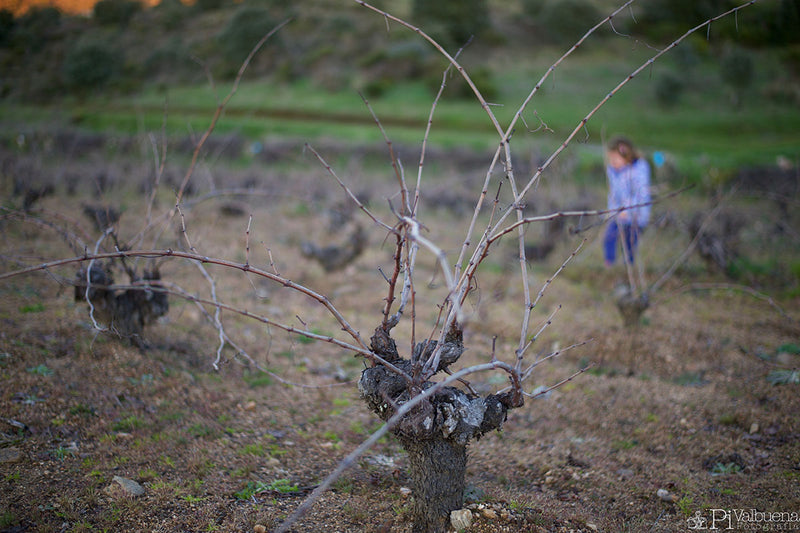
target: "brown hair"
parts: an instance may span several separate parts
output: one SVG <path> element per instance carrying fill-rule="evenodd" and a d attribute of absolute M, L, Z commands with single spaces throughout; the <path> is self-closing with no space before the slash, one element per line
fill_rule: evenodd
<path fill-rule="evenodd" d="M 619 153 L 629 164 L 635 161 L 641 157 L 631 141 L 624 137 L 616 137 L 609 142 L 608 151 Z"/>

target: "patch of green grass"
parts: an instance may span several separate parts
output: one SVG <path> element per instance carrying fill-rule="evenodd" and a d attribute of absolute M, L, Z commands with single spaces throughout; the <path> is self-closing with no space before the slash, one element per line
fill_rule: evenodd
<path fill-rule="evenodd" d="M 255 388 L 266 387 L 272 385 L 273 379 L 271 375 L 267 373 L 262 371 L 252 372 L 249 371 L 244 373 L 243 379 L 248 385 L 251 388 Z"/>
<path fill-rule="evenodd" d="M 64 461 L 68 457 L 74 456 L 74 450 L 66 448 L 59 446 L 53 452 L 53 456 L 60 461 Z"/>
<path fill-rule="evenodd" d="M 201 423 L 196 423 L 189 427 L 187 431 L 192 436 L 196 438 L 209 438 L 214 437 L 218 432 L 213 428 Z"/>
<path fill-rule="evenodd" d="M 96 416 L 96 412 L 94 408 L 83 403 L 79 403 L 68 410 L 69 414 L 77 416 L 88 417 Z"/>
<path fill-rule="evenodd" d="M 617 450 L 629 450 L 637 446 L 639 443 L 636 439 L 621 439 L 619 440 L 615 440 L 612 444 L 612 449 Z"/>
<path fill-rule="evenodd" d="M 19 480 L 21 476 L 19 471 L 14 471 L 4 476 L 4 480 L 8 482 L 12 482 L 17 481 Z"/>
<path fill-rule="evenodd" d="M 698 386 L 705 385 L 707 382 L 701 373 L 691 372 L 685 372 L 672 379 L 672 382 L 678 385 L 683 386 Z"/>
<path fill-rule="evenodd" d="M 151 481 L 157 479 L 159 476 L 155 470 L 151 468 L 145 468 L 137 471 L 137 477 L 142 481 Z"/>
<path fill-rule="evenodd" d="M 800 355 L 800 344 L 792 343 L 788 343 L 780 346 L 776 351 L 779 353 L 786 353 L 796 355 Z"/>
<path fill-rule="evenodd" d="M 159 415 L 159 421 L 170 422 L 179 421 L 183 419 L 186 415 L 186 413 L 182 411 L 169 411 L 163 413 Z"/>
<path fill-rule="evenodd" d="M 248 500 L 256 494 L 270 491 L 285 494 L 299 492 L 299 488 L 297 484 L 293 484 L 287 479 L 277 479 L 269 483 L 249 481 L 243 489 L 233 494 L 237 499 L 244 500 Z"/>
<path fill-rule="evenodd" d="M 39 365 L 34 367 L 29 367 L 25 370 L 30 373 L 35 374 L 42 376 L 50 376 L 55 372 L 44 364 Z"/>
<path fill-rule="evenodd" d="M 354 483 L 352 479 L 343 476 L 338 479 L 333 483 L 332 488 L 334 491 L 343 494 L 351 494 L 354 489 Z"/>
<path fill-rule="evenodd" d="M 19 312 L 22 314 L 33 313 L 39 313 L 45 311 L 45 307 L 43 303 L 39 302 L 32 304 L 24 305 L 19 308 Z"/>
<path fill-rule="evenodd" d="M 262 457 L 266 455 L 266 451 L 263 444 L 259 443 L 246 444 L 242 449 L 237 452 L 240 455 L 253 455 L 258 457 Z"/>
<path fill-rule="evenodd" d="M 12 526 L 16 526 L 19 522 L 19 520 L 13 512 L 9 510 L 4 510 L 0 516 L 0 527 L 5 528 L 9 528 Z"/>
<path fill-rule="evenodd" d="M 336 443 L 340 441 L 341 441 L 341 439 L 339 435 L 335 432 L 330 430 L 327 431 L 322 434 L 322 438 L 328 441 Z"/>
<path fill-rule="evenodd" d="M 298 343 L 307 345 L 316 342 L 316 339 L 309 337 L 305 335 L 301 335 L 297 336 L 297 338 Z"/>
<path fill-rule="evenodd" d="M 332 402 L 335 407 L 346 407 L 351 405 L 351 402 L 349 398 L 345 397 L 336 397 L 338 398 L 334 398 L 333 402 Z"/>
<path fill-rule="evenodd" d="M 116 421 L 112 426 L 112 430 L 120 432 L 130 432 L 144 427 L 146 422 L 135 415 L 132 415 Z"/>
<path fill-rule="evenodd" d="M 726 475 L 733 474 L 737 473 L 741 471 L 741 466 L 734 462 L 728 463 L 717 463 L 712 467 L 711 472 L 712 475 Z"/>
<path fill-rule="evenodd" d="M 694 504 L 693 498 L 689 495 L 685 495 L 677 501 L 676 505 L 683 515 L 687 517 L 693 514 L 696 510 Z"/>

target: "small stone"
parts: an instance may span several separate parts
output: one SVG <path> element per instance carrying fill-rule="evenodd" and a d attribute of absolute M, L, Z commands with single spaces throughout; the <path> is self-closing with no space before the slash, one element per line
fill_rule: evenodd
<path fill-rule="evenodd" d="M 22 452 L 18 448 L 14 447 L 10 447 L 6 448 L 0 448 L 0 463 L 16 463 L 22 461 Z"/>
<path fill-rule="evenodd" d="M 471 527 L 472 523 L 472 512 L 467 509 L 458 509 L 460 510 L 455 510 L 450 513 L 450 519 L 451 525 L 455 531 L 460 531 L 465 530 Z"/>
<path fill-rule="evenodd" d="M 265 526 L 260 524 L 256 524 L 254 527 L 254 533 L 266 533 L 266 531 L 267 531 Z"/>
<path fill-rule="evenodd" d="M 145 489 L 140 484 L 132 480 L 118 476 L 113 476 L 113 483 L 104 489 L 104 492 L 112 496 L 139 496 L 145 493 Z"/>
<path fill-rule="evenodd" d="M 675 500 L 674 496 L 668 491 L 665 489 L 658 489 L 656 494 L 658 498 L 662 500 L 663 501 L 670 502 L 674 502 Z"/>
<path fill-rule="evenodd" d="M 495 510 L 490 508 L 485 508 L 480 511 L 482 517 L 487 519 L 489 520 L 493 520 L 497 518 L 497 514 Z"/>
<path fill-rule="evenodd" d="M 760 427 L 758 423 L 757 422 L 753 422 L 750 427 L 749 433 L 751 434 L 755 434 L 759 432 Z"/>
<path fill-rule="evenodd" d="M 412 489 L 411 489 L 407 487 L 401 487 L 400 490 L 400 492 L 402 496 L 407 498 L 408 497 L 412 494 Z"/>
<path fill-rule="evenodd" d="M 598 527 L 593 523 L 588 523 L 587 521 L 586 526 L 586 527 L 592 531 L 598 531 Z"/>

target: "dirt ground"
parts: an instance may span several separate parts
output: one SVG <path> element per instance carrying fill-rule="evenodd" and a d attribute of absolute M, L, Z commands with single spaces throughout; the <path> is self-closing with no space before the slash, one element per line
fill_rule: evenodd
<path fill-rule="evenodd" d="M 0 532 L 139 531 L 143 532 L 272 531 L 354 449 L 380 424 L 360 401 L 355 383 L 364 362 L 338 347 L 305 337 L 290 336 L 257 321 L 226 314 L 226 330 L 248 356 L 226 346 L 214 371 L 219 339 L 204 310 L 192 302 L 170 296 L 170 313 L 145 330 L 144 346 L 94 328 L 85 302 L 75 301 L 71 284 L 79 265 L 73 264 L 0 281 Z M 470 445 L 467 502 L 474 532 L 690 531 L 714 518 L 730 517 L 732 527 L 800 530 L 800 521 L 787 514 L 770 523 L 755 513 L 800 513 L 800 384 L 772 384 L 775 371 L 800 368 L 800 299 L 777 286 L 754 293 L 706 284 L 725 280 L 694 262 L 679 270 L 655 295 L 639 326 L 624 328 L 614 305 L 613 290 L 625 276 L 622 270 L 603 270 L 596 241 L 557 278 L 533 314 L 537 324 L 562 307 L 537 343 L 541 355 L 586 341 L 540 367 L 527 390 L 560 382 L 590 362 L 596 365 L 550 393 L 511 412 L 503 430 Z M 272 267 L 328 295 L 362 334 L 377 325 L 385 289 L 375 268 L 392 264 L 380 230 L 369 230 L 370 248 L 343 272 L 331 275 L 299 255 L 299 240 L 322 238 L 322 210 L 333 202 L 311 184 L 321 173 L 277 177 L 268 194 L 212 198 L 184 211 L 185 234 L 171 226 L 173 243 L 190 242 L 205 254 Z M 409 531 L 406 457 L 396 441 L 386 437 L 359 458 L 292 531 Z M 89 187 L 67 195 L 58 183 L 56 193 L 39 201 L 26 215 L 6 212 L 1 231 L 3 271 L 71 255 L 63 227 L 93 246 L 99 236 L 79 211 L 85 202 L 112 201 L 124 208 L 121 226 L 134 237 L 145 212 L 141 190 L 113 189 L 98 200 Z M 512 354 L 519 330 L 520 283 L 509 279 L 517 270 L 511 243 L 487 269 L 466 335 L 465 363 L 485 360 L 496 335 L 499 354 Z M 219 294 L 232 305 L 321 332 L 335 333 L 337 324 L 303 296 L 241 272 L 207 266 Z M 163 280 L 205 296 L 210 287 L 196 264 L 164 259 L 160 267 Z M 650 278 L 657 276 L 678 248 L 655 249 L 660 230 L 669 244 L 668 229 L 661 229 L 642 243 Z M 433 238 L 465 225 L 465 216 L 446 208 L 430 213 Z M 531 266 L 532 280 L 539 287 L 575 245 L 567 241 L 553 253 L 561 258 Z M 470 380 L 478 392 L 496 390 L 503 381 L 491 373 Z M 435 317 L 436 296 L 419 295 L 420 321 Z M 349 169 L 358 187 L 370 187 L 368 172 Z M 136 496 L 121 487 L 125 480 L 135 481 L 144 491 Z M 234 171 L 225 179 L 246 178 L 247 171 Z M 257 371 L 247 357 L 270 371 Z M 278 196 L 275 183 L 288 183 Z M 156 210 L 169 210 L 169 197 Z"/>

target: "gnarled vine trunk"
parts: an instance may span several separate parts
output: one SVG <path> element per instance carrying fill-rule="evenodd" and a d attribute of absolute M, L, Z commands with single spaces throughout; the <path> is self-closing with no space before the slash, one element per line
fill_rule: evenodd
<path fill-rule="evenodd" d="M 391 429 L 408 454 L 413 500 L 411 506 L 414 533 L 439 533 L 447 530 L 450 512 L 463 506 L 468 443 L 488 432 L 502 427 L 508 409 L 522 406 L 522 398 L 512 392 L 484 397 L 470 394 L 458 388 L 445 386 L 440 388 L 405 414 Z M 417 395 L 438 385 L 433 382 L 416 383 L 407 377 L 417 375 L 421 359 L 433 352 L 434 345 L 430 342 L 419 344 L 414 351 L 413 362 L 399 357 L 395 344 L 386 331 L 378 328 L 373 336 L 371 348 L 405 375 L 381 365 L 365 369 L 359 382 L 359 389 L 365 402 L 381 419 L 388 421 L 407 402 Z M 447 337 L 442 350 L 443 369 L 457 359 L 463 351 L 460 331 L 453 330 Z"/>
<path fill-rule="evenodd" d="M 413 533 L 439 533 L 447 530 L 450 512 L 462 507 L 465 484 L 465 475 L 467 460 L 467 446 L 444 438 L 419 439 L 400 438 L 399 440 L 408 454 L 413 498 L 411 505 L 411 514 L 414 522 Z"/>

